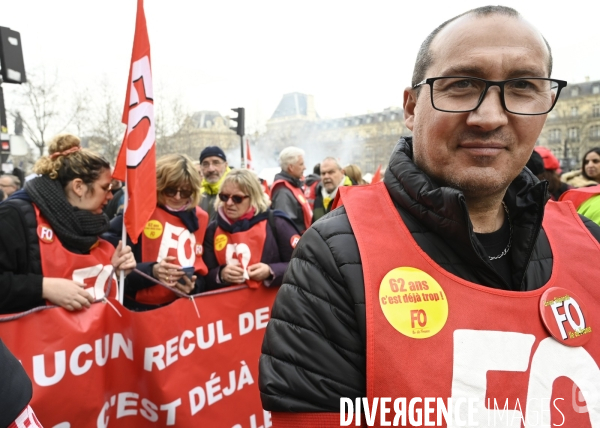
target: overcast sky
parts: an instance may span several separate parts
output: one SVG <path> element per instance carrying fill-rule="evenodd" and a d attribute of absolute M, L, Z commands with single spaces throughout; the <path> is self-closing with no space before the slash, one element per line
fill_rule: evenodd
<path fill-rule="evenodd" d="M 365 113 L 402 105 L 402 91 L 409 83 L 418 47 L 427 34 L 443 21 L 469 9 L 488 4 L 484 1 L 413 1 L 397 0 L 343 1 L 312 0 L 296 1 L 239 0 L 216 1 L 181 0 L 145 0 L 145 7 L 151 50 L 155 87 L 164 97 L 179 98 L 190 111 L 217 110 L 227 116 L 231 107 L 246 106 L 248 125 L 263 123 L 271 116 L 283 94 L 296 91 L 313 94 L 318 115 L 328 118 Z M 92 88 L 104 79 L 108 80 L 120 102 L 124 98 L 134 32 L 136 0 L 2 0 L 0 25 L 20 32 L 27 70 L 56 70 L 66 96 L 79 88 Z M 555 62 L 553 76 L 575 83 L 586 79 L 600 80 L 600 2 L 596 0 L 557 2 L 513 0 L 501 3 L 514 7 L 542 31 L 552 48 Z M 6 103 L 10 107 L 13 88 L 9 88 Z"/>

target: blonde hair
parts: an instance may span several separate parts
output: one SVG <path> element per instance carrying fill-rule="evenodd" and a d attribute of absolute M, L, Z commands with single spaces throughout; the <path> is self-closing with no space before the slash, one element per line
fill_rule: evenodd
<path fill-rule="evenodd" d="M 255 215 L 267 211 L 270 205 L 269 197 L 265 193 L 257 175 L 252 171 L 245 169 L 236 169 L 231 171 L 226 175 L 221 184 L 220 191 L 226 184 L 230 183 L 235 184 L 240 190 L 240 191 L 249 196 L 250 204 L 256 210 Z M 215 205 L 215 209 L 217 209 L 224 204 L 219 198 L 216 198 Z"/>
<path fill-rule="evenodd" d="M 346 176 L 348 177 L 354 182 L 358 185 L 361 185 L 368 184 L 362 177 L 362 173 L 360 169 L 357 165 L 351 164 L 343 168 Z"/>
<path fill-rule="evenodd" d="M 41 157 L 34 165 L 33 171 L 38 174 L 46 175 L 50 178 L 57 181 L 64 187 L 71 181 L 77 178 L 81 179 L 86 185 L 90 185 L 98 179 L 104 170 L 110 169 L 110 164 L 104 158 L 92 151 L 81 148 L 81 140 L 77 136 L 70 134 L 59 134 L 52 139 L 48 146 L 48 156 Z"/>
<path fill-rule="evenodd" d="M 192 159 L 188 156 L 184 154 L 170 154 L 162 156 L 158 159 L 156 164 L 157 194 L 157 200 L 161 201 L 162 193 L 167 187 L 179 187 L 188 183 L 191 187 L 192 193 L 190 197 L 190 205 L 189 210 L 194 209 L 199 204 L 201 197 L 201 179 L 194 166 Z"/>

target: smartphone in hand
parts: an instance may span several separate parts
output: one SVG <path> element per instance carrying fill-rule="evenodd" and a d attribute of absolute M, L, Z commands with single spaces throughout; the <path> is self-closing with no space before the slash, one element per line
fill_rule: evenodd
<path fill-rule="evenodd" d="M 183 270 L 186 276 L 191 280 L 192 276 L 193 276 L 195 271 L 195 267 L 193 266 L 189 266 L 191 267 L 182 267 L 181 270 Z M 181 277 L 178 282 L 182 284 L 185 284 L 185 280 Z"/>

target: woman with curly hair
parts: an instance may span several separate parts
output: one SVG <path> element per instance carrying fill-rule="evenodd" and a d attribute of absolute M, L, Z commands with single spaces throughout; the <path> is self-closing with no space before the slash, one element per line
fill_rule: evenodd
<path fill-rule="evenodd" d="M 110 184 L 112 179 L 108 162 L 98 155 L 81 147 L 80 138 L 70 134 L 63 134 L 55 137 L 49 144 L 48 155 L 40 158 L 33 168 L 39 176 L 27 182 L 25 187 L 0 204 L 0 313 L 14 313 L 51 303 L 71 311 L 89 307 L 93 301 L 103 297 L 109 285 L 112 294 L 116 293 L 116 282 L 111 280 L 113 271 L 124 270 L 127 274 L 136 264 L 130 248 L 119 244 L 116 249 L 107 241 L 100 239 L 100 235 L 108 230 L 109 220 L 101 211 L 112 197 Z"/>

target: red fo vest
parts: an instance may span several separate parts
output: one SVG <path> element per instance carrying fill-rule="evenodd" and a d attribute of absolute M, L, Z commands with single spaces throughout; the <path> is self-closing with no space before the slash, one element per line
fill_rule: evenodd
<path fill-rule="evenodd" d="M 260 179 L 260 183 L 264 193 L 271 197 L 271 190 L 266 180 L 262 179 Z"/>
<path fill-rule="evenodd" d="M 312 210 L 314 210 L 314 204 L 316 197 L 316 188 L 319 183 L 319 181 L 315 181 L 310 185 L 305 185 L 304 194 L 304 195 Z"/>
<path fill-rule="evenodd" d="M 313 215 L 311 206 L 304 196 L 302 189 L 295 187 L 287 181 L 283 180 L 276 180 L 272 185 L 271 190 L 271 194 L 274 195 L 276 190 L 277 186 L 283 185 L 289 189 L 293 194 L 296 198 L 301 207 L 303 212 L 304 220 L 305 230 L 309 228 L 311 224 Z"/>
<path fill-rule="evenodd" d="M 179 218 L 162 209 L 157 207 L 153 213 L 144 230 L 141 241 L 142 249 L 142 262 L 153 262 L 162 260 L 168 256 L 176 257 L 174 263 L 184 267 L 194 266 L 196 275 L 206 275 L 208 270 L 202 258 L 203 250 L 202 245 L 208 221 L 208 213 L 196 206 L 196 213 L 199 223 L 199 228 L 192 234 Z M 150 305 L 158 305 L 168 303 L 175 300 L 178 296 L 163 286 L 156 285 L 136 292 L 136 301 Z"/>
<path fill-rule="evenodd" d="M 565 192 L 560 196 L 559 201 L 572 201 L 576 209 L 577 209 L 587 200 L 596 195 L 600 194 L 600 185 L 595 186 L 587 187 L 580 188 L 570 189 Z"/>
<path fill-rule="evenodd" d="M 89 254 L 77 254 L 66 250 L 55 234 L 49 223 L 40 212 L 37 206 L 33 205 L 35 210 L 37 222 L 37 231 L 39 243 L 42 269 L 44 277 L 71 279 L 76 282 L 86 285 L 85 291 L 89 293 L 97 300 L 104 297 L 110 284 L 109 297 L 116 298 L 117 294 L 117 283 L 115 274 L 111 275 L 113 268 L 111 261 L 115 249 L 109 242 L 99 238 L 96 245 L 90 250 Z"/>
<path fill-rule="evenodd" d="M 564 418 L 564 427 L 600 427 L 600 289 L 598 285 L 599 269 L 590 260 L 600 260 L 600 246 L 585 227 L 570 205 L 550 202 L 546 205 L 543 226 L 552 248 L 553 268 L 551 279 L 541 289 L 528 292 L 516 292 L 493 289 L 466 281 L 449 273 L 438 265 L 419 247 L 402 221 L 384 186 L 381 182 L 375 186 L 341 188 L 343 202 L 358 243 L 364 272 L 367 338 L 367 395 L 371 401 L 375 397 L 406 397 L 407 405 L 412 397 L 441 397 L 446 400 L 475 399 L 475 422 L 482 426 L 507 426 L 507 417 L 514 417 L 514 426 L 520 427 L 521 409 L 526 426 L 547 426 L 560 425 Z M 587 308 L 587 318 L 580 325 L 593 328 L 588 343 L 578 347 L 565 346 L 549 335 L 540 317 L 540 297 L 550 287 L 560 287 L 577 297 L 576 301 Z M 574 383 L 582 390 L 587 404 L 587 412 L 574 411 Z M 387 320 L 395 316 L 401 325 L 410 327 L 405 336 Z M 422 301 L 408 307 L 404 298 L 420 296 Z M 444 324 L 440 314 L 447 300 L 447 318 Z M 414 268 L 412 273 L 402 273 L 393 269 L 402 267 Z M 466 404 L 462 408 L 460 421 L 467 421 Z M 437 328 L 442 330 L 426 338 L 418 338 Z M 501 410 L 493 410 L 494 398 Z M 510 410 L 501 413 L 506 401 Z M 367 217 L 378 221 L 364 221 Z M 437 420 L 434 412 L 430 420 Z"/>
<path fill-rule="evenodd" d="M 260 286 L 262 282 L 250 280 L 247 271 L 248 266 L 261 262 L 266 236 L 267 219 L 256 224 L 248 230 L 234 233 L 227 232 L 218 227 L 215 232 L 214 243 L 215 255 L 220 265 L 230 264 L 235 258 L 244 270 L 245 283 L 251 288 L 256 288 Z"/>

